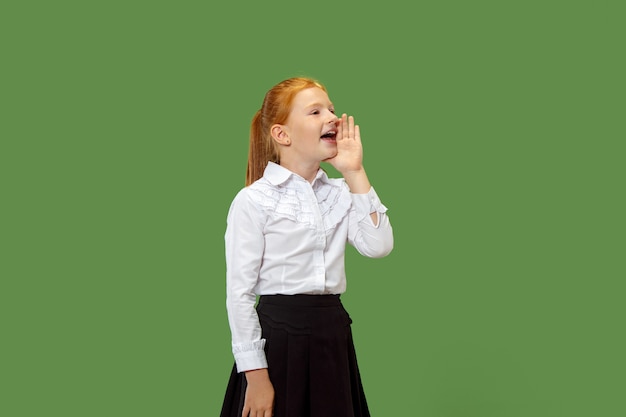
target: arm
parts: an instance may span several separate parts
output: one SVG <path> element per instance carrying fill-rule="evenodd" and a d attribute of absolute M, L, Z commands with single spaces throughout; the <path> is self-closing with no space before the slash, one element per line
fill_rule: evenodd
<path fill-rule="evenodd" d="M 337 143 L 338 152 L 336 156 L 326 161 L 328 162 L 342 174 L 351 192 L 355 194 L 365 194 L 369 192 L 371 185 L 368 178 L 362 163 L 363 153 L 359 126 L 354 124 L 354 117 L 343 114 L 338 124 Z M 371 218 L 373 223 L 378 225 L 378 217 L 376 212 L 371 212 Z"/>
<path fill-rule="evenodd" d="M 269 378 L 264 350 L 265 340 L 261 338 L 261 329 L 254 305 L 256 300 L 255 289 L 261 264 L 264 247 L 264 237 L 262 231 L 262 224 L 254 206 L 245 192 L 240 192 L 231 205 L 227 220 L 227 228 L 225 236 L 227 273 L 227 307 L 232 336 L 232 346 L 238 371 L 245 372 L 247 384 L 243 412 L 243 416 L 253 415 L 266 417 L 273 416 L 274 390 Z"/>
<path fill-rule="evenodd" d="M 228 213 L 225 237 L 226 272 L 226 303 L 232 338 L 232 349 L 239 372 L 267 367 L 264 349 L 265 340 L 261 339 L 261 329 L 254 305 L 256 301 L 256 295 L 254 291 L 257 282 L 264 249 L 264 238 L 262 230 L 261 218 L 247 192 L 243 190 L 235 197 Z"/>
<path fill-rule="evenodd" d="M 371 257 L 380 257 L 385 256 L 393 249 L 393 234 L 386 212 L 387 208 L 381 203 L 374 189 L 372 188 L 362 163 L 363 153 L 359 126 L 354 124 L 354 117 L 343 114 L 338 127 L 337 142 L 338 154 L 327 161 L 337 169 L 343 176 L 352 195 L 354 209 L 351 213 L 349 240 L 361 254 Z"/>
<path fill-rule="evenodd" d="M 357 250 L 361 254 L 368 257 L 377 258 L 383 257 L 387 255 L 392 251 L 394 244 L 393 231 L 388 217 L 386 213 L 387 209 L 380 200 L 374 188 L 372 186 L 367 194 L 351 194 L 352 202 L 352 208 L 349 215 L 348 240 Z M 373 223 L 372 216 L 374 213 L 377 217 L 378 223 Z"/>
<path fill-rule="evenodd" d="M 354 194 L 366 194 L 370 192 L 371 186 L 364 168 L 362 166 L 359 170 L 345 173 L 343 176 L 350 190 Z M 378 224 L 378 213 L 374 211 L 370 213 L 370 216 L 373 224 L 376 225 Z"/>

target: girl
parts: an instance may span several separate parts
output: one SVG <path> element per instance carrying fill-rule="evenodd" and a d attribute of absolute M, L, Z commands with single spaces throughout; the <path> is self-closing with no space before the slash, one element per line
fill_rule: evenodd
<path fill-rule="evenodd" d="M 267 92 L 262 106 L 252 119 L 246 186 L 236 195 L 229 210 L 225 235 L 227 278 L 227 309 L 235 361 L 222 408 L 221 417 L 357 417 L 370 415 L 363 391 L 350 328 L 351 320 L 341 303 L 340 296 L 346 289 L 344 254 L 347 241 L 366 257 L 384 257 L 393 249 L 393 236 L 386 209 L 371 186 L 362 163 L 362 150 L 359 126 L 345 114 L 338 118 L 324 86 L 313 79 L 297 77 L 282 81 Z M 330 179 L 320 167 L 321 162 L 330 163 L 344 178 Z"/>

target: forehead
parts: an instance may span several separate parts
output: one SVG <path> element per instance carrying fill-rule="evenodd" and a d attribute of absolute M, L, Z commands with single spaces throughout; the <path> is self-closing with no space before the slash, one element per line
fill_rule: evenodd
<path fill-rule="evenodd" d="M 305 108 L 310 106 L 319 105 L 327 106 L 332 104 L 326 92 L 318 87 L 311 87 L 298 92 L 294 98 L 293 103 L 293 108 Z"/>

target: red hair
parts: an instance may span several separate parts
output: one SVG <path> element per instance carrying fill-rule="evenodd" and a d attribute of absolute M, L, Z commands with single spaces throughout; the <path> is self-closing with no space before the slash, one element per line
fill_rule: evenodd
<path fill-rule="evenodd" d="M 271 88 L 266 94 L 261 108 L 257 111 L 252 120 L 250 132 L 250 140 L 246 180 L 246 187 L 263 176 L 264 170 L 268 162 L 280 163 L 280 156 L 276 145 L 271 135 L 271 126 L 275 124 L 282 124 L 287 121 L 295 95 L 304 89 L 316 87 L 326 91 L 325 87 L 316 80 L 305 77 L 295 77 L 283 81 Z"/>

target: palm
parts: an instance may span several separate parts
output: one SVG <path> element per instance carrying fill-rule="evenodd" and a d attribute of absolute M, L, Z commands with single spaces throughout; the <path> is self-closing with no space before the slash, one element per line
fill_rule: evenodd
<path fill-rule="evenodd" d="M 337 154 L 332 158 L 325 160 L 341 173 L 356 171 L 362 168 L 362 158 L 363 154 L 359 126 L 354 124 L 354 117 L 343 114 L 338 125 L 338 133 L 336 138 L 337 148 Z"/>

